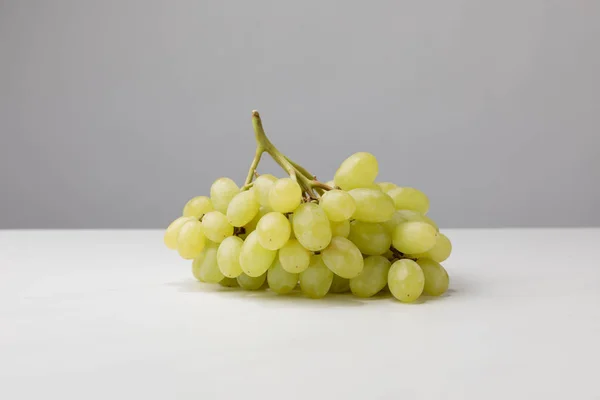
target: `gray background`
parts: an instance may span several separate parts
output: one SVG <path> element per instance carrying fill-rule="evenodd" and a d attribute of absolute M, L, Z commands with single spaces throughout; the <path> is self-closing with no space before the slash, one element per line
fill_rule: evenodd
<path fill-rule="evenodd" d="M 211 181 L 224 174 L 242 182 L 254 150 L 250 110 L 260 109 L 268 134 L 281 150 L 325 180 L 331 178 L 337 166 L 347 155 L 360 150 L 375 152 L 380 162 L 381 179 L 421 188 L 431 197 L 431 215 L 444 227 L 562 226 L 600 226 L 600 69 L 600 1 L 321 1 L 178 1 L 0 0 L 0 228 L 131 228 L 162 227 L 177 216 L 188 197 L 208 193 Z M 277 171 L 272 161 L 259 171 Z"/>

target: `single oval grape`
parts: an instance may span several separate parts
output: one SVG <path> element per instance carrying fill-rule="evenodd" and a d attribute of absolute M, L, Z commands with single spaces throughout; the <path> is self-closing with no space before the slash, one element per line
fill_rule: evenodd
<path fill-rule="evenodd" d="M 174 250 L 177 248 L 177 244 L 178 236 L 182 227 L 186 222 L 194 220 L 194 218 L 188 217 L 179 217 L 170 224 L 167 228 L 164 235 L 164 242 L 167 248 Z"/>
<path fill-rule="evenodd" d="M 435 245 L 437 238 L 437 232 L 434 227 L 427 223 L 426 222 L 404 222 L 396 226 L 392 238 L 393 247 L 394 247 L 399 251 L 406 254 L 418 254 L 423 253 L 431 249 Z"/>
<path fill-rule="evenodd" d="M 189 200 L 185 205 L 183 209 L 183 216 L 192 217 L 198 219 L 208 212 L 213 211 L 214 209 L 210 199 L 205 196 L 198 196 Z"/>
<path fill-rule="evenodd" d="M 324 265 L 321 255 L 313 255 L 307 269 L 300 273 L 299 277 L 300 287 L 303 293 L 309 297 L 317 299 L 325 296 L 329 290 L 333 280 L 333 274 L 331 270 Z"/>
<path fill-rule="evenodd" d="M 223 240 L 218 247 L 217 258 L 218 267 L 225 277 L 235 278 L 243 273 L 239 261 L 239 257 L 244 240 L 236 236 L 230 236 Z"/>
<path fill-rule="evenodd" d="M 417 263 L 421 268 L 423 272 L 425 281 L 424 285 L 423 294 L 434 296 L 439 296 L 447 291 L 449 284 L 449 277 L 447 271 L 437 262 L 428 258 L 418 259 Z"/>
<path fill-rule="evenodd" d="M 286 294 L 291 292 L 296 286 L 298 282 L 299 278 L 299 273 L 291 273 L 285 270 L 278 259 L 275 260 L 269 269 L 267 273 L 267 278 L 268 284 L 270 289 L 279 294 Z"/>
<path fill-rule="evenodd" d="M 339 222 L 330 221 L 330 225 L 332 233 L 332 236 L 335 236 L 348 237 L 350 232 L 350 223 L 347 219 L 343 221 Z"/>
<path fill-rule="evenodd" d="M 227 218 L 224 214 L 219 211 L 212 211 L 203 216 L 202 225 L 204 229 L 204 233 L 208 239 L 216 243 L 220 243 L 226 238 L 233 235 L 234 228 L 229 222 Z"/>
<path fill-rule="evenodd" d="M 177 250 L 181 257 L 185 259 L 193 259 L 199 256 L 204 248 L 206 243 L 206 240 L 202 224 L 198 221 L 194 219 L 186 222 L 180 229 L 177 240 Z"/>
<path fill-rule="evenodd" d="M 320 206 L 322 207 L 330 221 L 339 222 L 349 219 L 354 214 L 356 207 L 354 199 L 347 192 L 340 190 L 332 190 L 324 193 L 320 200 Z"/>
<path fill-rule="evenodd" d="M 283 269 L 291 273 L 299 273 L 305 270 L 308 266 L 310 262 L 311 253 L 305 248 L 295 239 L 291 239 L 279 250 L 278 257 Z"/>
<path fill-rule="evenodd" d="M 350 279 L 350 289 L 356 296 L 365 298 L 370 297 L 378 293 L 387 285 L 388 275 L 391 264 L 389 260 L 382 256 L 370 256 L 364 259 L 364 267 L 361 273 L 356 277 Z"/>
<path fill-rule="evenodd" d="M 284 246 L 290 237 L 291 231 L 290 223 L 286 216 L 279 212 L 270 212 L 262 217 L 258 223 L 256 229 L 259 243 L 265 248 L 271 250 L 277 250 Z"/>
<path fill-rule="evenodd" d="M 350 225 L 350 232 L 348 239 L 354 243 L 363 254 L 368 255 L 380 255 L 389 250 L 392 242 L 391 236 L 382 224 L 378 223 L 370 223 L 358 221 L 353 221 Z"/>
<path fill-rule="evenodd" d="M 268 207 L 270 208 L 269 198 L 269 194 L 270 190 L 275 182 L 278 181 L 276 177 L 270 174 L 263 174 L 256 178 L 254 182 L 253 188 L 256 193 L 257 200 L 261 206 Z"/>
<path fill-rule="evenodd" d="M 216 180 L 212 185 L 210 189 L 210 194 L 212 205 L 215 210 L 219 211 L 224 214 L 227 212 L 228 205 L 234 196 L 239 193 L 240 189 L 237 185 L 232 179 L 224 177 Z"/>
<path fill-rule="evenodd" d="M 374 155 L 366 152 L 360 152 L 352 155 L 344 160 L 336 172 L 334 178 L 335 185 L 345 190 L 349 190 L 362 187 L 367 187 L 373 184 L 378 174 L 378 162 Z"/>
<path fill-rule="evenodd" d="M 358 248 L 348 239 L 341 237 L 333 237 L 328 247 L 322 251 L 322 259 L 326 266 L 334 273 L 344 278 L 350 279 L 359 275 L 363 268 L 364 263 L 362 254 Z"/>
<path fill-rule="evenodd" d="M 356 209 L 353 215 L 354 219 L 366 222 L 384 222 L 390 219 L 394 213 L 395 209 L 393 200 L 386 194 L 378 190 L 362 188 L 349 190 L 349 194 L 355 199 Z"/>
<path fill-rule="evenodd" d="M 227 218 L 230 224 L 235 227 L 240 227 L 247 224 L 255 217 L 259 210 L 260 206 L 256 198 L 254 190 L 248 190 L 239 193 L 233 197 L 228 206 L 227 211 Z"/>
<path fill-rule="evenodd" d="M 402 259 L 394 262 L 391 267 L 388 274 L 388 286 L 390 291 L 396 299 L 406 303 L 414 302 L 422 294 L 424 287 L 425 279 L 422 268 L 414 261 L 407 259 Z"/>
<path fill-rule="evenodd" d="M 293 218 L 293 227 L 294 233 L 298 241 L 307 249 L 311 251 L 319 251 L 327 247 L 331 240 L 331 227 L 329 219 L 322 208 L 316 204 L 312 203 L 303 203 L 294 211 Z"/>
<path fill-rule="evenodd" d="M 269 206 L 275 211 L 283 213 L 293 212 L 300 204 L 302 195 L 302 191 L 298 183 L 290 178 L 283 178 L 276 181 L 271 188 L 269 192 Z"/>
<path fill-rule="evenodd" d="M 210 283 L 219 283 L 224 277 L 217 263 L 217 246 L 207 246 L 203 252 L 193 261 L 192 265 L 194 276 L 196 276 L 199 281 Z"/>
<path fill-rule="evenodd" d="M 238 283 L 240 287 L 246 290 L 258 290 L 262 288 L 264 283 L 265 283 L 267 274 L 265 272 L 261 275 L 256 277 L 252 277 L 243 273 L 236 278 Z"/>
<path fill-rule="evenodd" d="M 255 232 L 250 233 L 244 242 L 241 249 L 239 260 L 242 271 L 247 275 L 254 277 L 264 274 L 270 267 L 278 251 L 268 250 L 261 246 L 258 240 L 258 235 L 256 230 Z"/>
<path fill-rule="evenodd" d="M 334 273 L 332 283 L 329 290 L 330 293 L 345 293 L 349 291 L 350 291 L 350 285 L 349 287 L 350 280 L 346 278 L 343 278 L 335 274 Z"/>
<path fill-rule="evenodd" d="M 436 262 L 440 263 L 446 260 L 450 256 L 452 249 L 452 245 L 449 239 L 442 233 L 438 233 L 437 239 L 435 245 L 429 250 L 424 253 L 414 255 L 414 258 L 428 258 Z"/>
<path fill-rule="evenodd" d="M 401 210 L 412 210 L 417 211 L 423 214 L 426 214 L 429 208 L 429 200 L 424 193 L 414 188 L 408 187 L 397 187 L 386 193 L 393 199 L 396 209 Z"/>

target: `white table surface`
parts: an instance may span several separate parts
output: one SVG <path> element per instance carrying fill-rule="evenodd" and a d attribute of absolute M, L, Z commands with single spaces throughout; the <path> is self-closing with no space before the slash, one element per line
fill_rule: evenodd
<path fill-rule="evenodd" d="M 191 276 L 190 264 L 162 246 L 162 231 L 0 231 L 0 399 L 235 399 L 239 398 L 294 399 L 600 399 L 600 265 L 597 257 L 600 245 L 600 229 L 530 230 L 447 230 L 456 251 L 445 264 L 451 276 L 451 291 L 441 298 L 407 306 L 387 297 L 361 301 L 348 295 L 334 295 L 322 300 L 230 290 L 197 282 Z"/>

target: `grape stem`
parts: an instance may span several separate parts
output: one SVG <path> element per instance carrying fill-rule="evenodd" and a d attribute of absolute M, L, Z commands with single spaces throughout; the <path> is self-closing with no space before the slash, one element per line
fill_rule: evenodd
<path fill-rule="evenodd" d="M 317 199 L 317 193 L 321 194 L 325 191 L 333 188 L 319 181 L 303 167 L 295 163 L 279 151 L 266 136 L 258 110 L 252 111 L 252 120 L 257 146 L 254 158 L 249 169 L 247 177 L 243 188 L 249 188 L 255 175 L 257 167 L 264 152 L 268 153 L 274 160 L 279 165 L 287 172 L 290 177 L 298 183 L 311 199 Z"/>

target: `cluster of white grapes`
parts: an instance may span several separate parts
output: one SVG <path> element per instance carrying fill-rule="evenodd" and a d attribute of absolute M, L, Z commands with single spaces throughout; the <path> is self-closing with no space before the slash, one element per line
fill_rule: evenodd
<path fill-rule="evenodd" d="M 199 281 L 256 290 L 267 287 L 278 294 L 286 294 L 298 289 L 311 298 L 321 298 L 330 293 L 350 292 L 359 297 L 371 297 L 387 287 L 394 297 L 403 302 L 413 302 L 423 294 L 439 296 L 447 290 L 449 283 L 448 273 L 440 264 L 451 255 L 451 243 L 426 214 L 429 208 L 429 200 L 423 192 L 409 187 L 401 187 L 389 182 L 375 182 L 379 170 L 376 158 L 370 153 L 361 152 L 352 155 L 342 163 L 331 182 L 322 183 L 311 177 L 308 181 L 304 169 L 294 164 L 292 176 L 279 179 L 267 173 L 252 179 L 240 188 L 231 178 L 220 178 L 211 185 L 210 197 L 198 196 L 188 201 L 183 210 L 183 215 L 171 223 L 164 236 L 166 247 L 177 250 L 184 259 L 192 260 L 192 273 Z M 253 177 L 257 161 L 250 169 Z"/>

